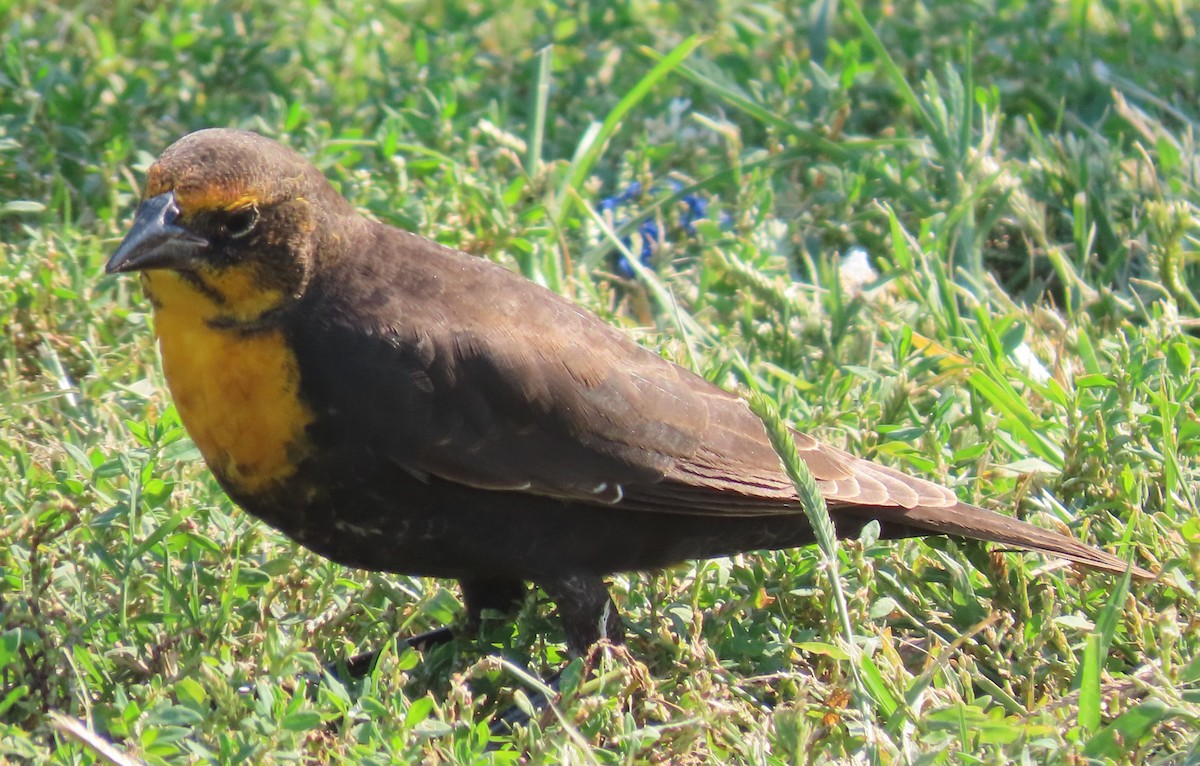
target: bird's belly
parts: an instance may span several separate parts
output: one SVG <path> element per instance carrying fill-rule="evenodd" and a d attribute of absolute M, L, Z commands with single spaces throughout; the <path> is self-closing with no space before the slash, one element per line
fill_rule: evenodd
<path fill-rule="evenodd" d="M 320 491 L 286 498 L 250 498 L 243 507 L 307 548 L 346 566 L 411 575 L 464 579 L 515 579 L 533 581 L 582 573 L 599 575 L 664 567 L 692 559 L 728 555 L 747 550 L 788 547 L 812 543 L 812 533 L 803 514 L 756 517 L 690 517 L 622 509 L 619 505 L 592 506 L 514 492 L 481 490 L 434 478 L 422 480 L 383 461 L 372 460 L 364 450 L 339 450 L 320 444 L 301 469 L 302 476 L 313 477 Z"/>
<path fill-rule="evenodd" d="M 234 495 L 254 495 L 294 475 L 308 448 L 305 431 L 313 415 L 300 397 L 299 374 L 296 360 L 280 331 L 268 330 L 248 335 L 212 328 L 201 320 L 160 309 L 155 316 L 164 373 L 184 426 L 215 475 Z"/>

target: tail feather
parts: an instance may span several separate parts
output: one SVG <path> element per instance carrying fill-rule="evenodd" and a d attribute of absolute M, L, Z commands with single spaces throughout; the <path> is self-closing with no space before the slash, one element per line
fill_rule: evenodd
<path fill-rule="evenodd" d="M 1122 574 L 1130 568 L 1135 578 L 1152 579 L 1155 575 L 1144 569 L 1130 564 L 1115 556 L 1058 533 L 1004 515 L 962 502 L 945 507 L 925 506 L 906 508 L 896 506 L 863 508 L 884 524 L 894 524 L 926 534 L 943 534 L 1002 544 L 1066 559 L 1089 568 Z"/>
<path fill-rule="evenodd" d="M 1117 557 L 1062 534 L 963 502 L 948 488 L 854 456 L 808 439 L 814 445 L 809 452 L 801 451 L 802 457 L 816 451 L 825 456 L 827 462 L 839 457 L 845 469 L 842 474 L 817 477 L 822 492 L 833 506 L 840 506 L 856 516 L 877 519 L 884 530 L 890 529 L 898 536 L 943 534 L 1002 544 L 1066 559 L 1089 568 L 1122 574 L 1131 569 L 1134 576 L 1150 580 L 1155 576 L 1145 569 L 1131 565 Z"/>

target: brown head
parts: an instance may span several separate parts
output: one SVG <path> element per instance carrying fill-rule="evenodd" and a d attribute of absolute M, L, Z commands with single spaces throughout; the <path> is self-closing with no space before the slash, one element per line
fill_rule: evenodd
<path fill-rule="evenodd" d="M 317 169 L 297 152 L 247 130 L 210 129 L 191 133 L 170 146 L 150 168 L 145 192 L 132 229 L 105 267 L 109 273 L 141 271 L 147 289 L 158 310 L 171 303 L 185 303 L 210 322 L 249 326 L 300 298 L 311 275 L 320 232 L 339 229 L 328 225 L 331 217 L 354 216 L 354 212 Z"/>

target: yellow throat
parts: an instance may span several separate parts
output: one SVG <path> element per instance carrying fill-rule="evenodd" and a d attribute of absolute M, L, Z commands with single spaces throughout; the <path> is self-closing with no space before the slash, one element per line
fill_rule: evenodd
<path fill-rule="evenodd" d="M 145 271 L 142 281 L 154 305 L 155 333 L 158 339 L 164 373 L 184 425 L 212 471 L 226 486 L 248 494 L 260 492 L 294 475 L 307 450 L 306 429 L 314 417 L 301 398 L 298 362 L 279 327 L 260 328 L 249 332 L 210 321 L 217 318 L 252 319 L 280 302 L 282 296 L 256 287 L 246 274 L 234 272 L 204 279 L 207 284 L 227 299 L 221 304 L 172 271 Z M 230 306 L 239 307 L 231 316 Z"/>

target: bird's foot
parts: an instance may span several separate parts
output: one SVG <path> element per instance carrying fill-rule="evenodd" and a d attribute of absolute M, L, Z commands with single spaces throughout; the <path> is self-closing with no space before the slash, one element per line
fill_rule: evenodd
<path fill-rule="evenodd" d="M 380 656 L 382 649 L 377 648 L 324 666 L 324 671 L 333 676 L 350 680 L 357 680 L 369 674 Z M 433 647 L 449 643 L 454 637 L 454 631 L 449 627 L 441 627 L 404 639 L 398 639 L 400 652 L 405 648 L 412 648 L 423 652 Z"/>

